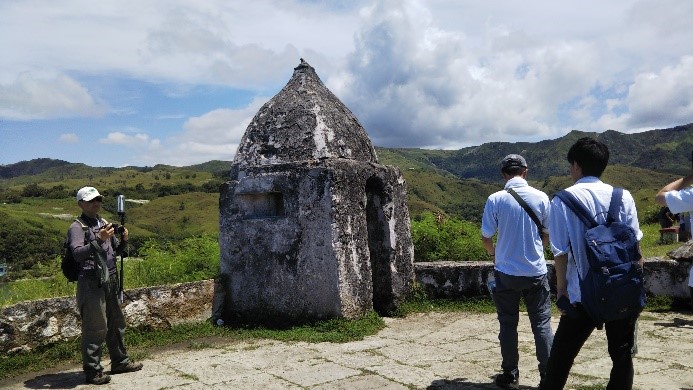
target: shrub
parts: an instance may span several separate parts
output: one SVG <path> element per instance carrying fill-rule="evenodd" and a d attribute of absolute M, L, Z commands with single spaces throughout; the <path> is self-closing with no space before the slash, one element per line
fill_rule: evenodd
<path fill-rule="evenodd" d="M 125 265 L 126 277 L 126 285 L 148 286 L 193 281 L 213 278 L 218 274 L 219 266 L 219 246 L 217 237 L 210 235 L 185 238 L 178 243 L 151 239 L 145 242 L 139 250 L 139 255 L 145 260 L 139 261 L 130 261 Z"/>
<path fill-rule="evenodd" d="M 476 224 L 440 214 L 434 214 L 430 212 L 424 212 L 416 220 L 412 220 L 412 236 L 415 252 L 415 261 L 419 262 L 438 261 L 469 261 L 486 260 L 487 256 L 481 240 L 481 236 L 479 228 Z"/>

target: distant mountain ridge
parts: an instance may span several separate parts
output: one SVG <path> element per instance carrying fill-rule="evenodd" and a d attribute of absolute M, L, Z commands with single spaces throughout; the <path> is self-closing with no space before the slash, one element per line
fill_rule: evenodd
<path fill-rule="evenodd" d="M 566 155 L 571 145 L 580 138 L 588 136 L 596 138 L 605 143 L 610 149 L 610 165 L 623 165 L 677 175 L 685 175 L 691 171 L 691 152 L 693 148 L 693 123 L 686 125 L 631 134 L 626 134 L 611 130 L 600 133 L 585 132 L 574 130 L 560 138 L 533 143 L 523 142 L 494 142 L 452 151 L 390 148 L 381 148 L 421 162 L 426 161 L 437 168 L 449 172 L 461 179 L 477 179 L 485 181 L 500 181 L 499 170 L 499 163 L 505 155 L 513 153 L 521 154 L 527 159 L 532 178 L 536 180 L 544 180 L 554 176 L 563 176 L 567 174 Z"/>
<path fill-rule="evenodd" d="M 47 158 L 40 158 L 27 161 L 22 161 L 17 163 L 6 165 L 0 165 L 0 178 L 6 179 L 26 175 L 34 175 L 39 174 L 49 169 L 74 164 L 66 161 Z"/>
<path fill-rule="evenodd" d="M 153 167 L 140 167 L 128 166 L 120 168 L 108 167 L 91 167 L 81 163 L 74 163 L 56 159 L 44 158 L 39 158 L 6 165 L 0 165 L 0 179 L 11 179 L 23 176 L 37 176 L 41 175 L 46 176 L 45 180 L 55 179 L 61 176 L 84 177 L 91 175 L 106 173 L 115 171 L 121 169 L 132 169 L 145 172 L 150 170 L 159 169 L 186 169 L 217 174 L 230 169 L 231 161 L 226 161 L 214 160 L 207 162 L 186 167 L 175 167 L 162 164 L 158 164 Z"/>
<path fill-rule="evenodd" d="M 587 136 L 597 138 L 609 146 L 611 156 L 609 164 L 629 166 L 675 175 L 684 175 L 691 171 L 691 152 L 693 148 L 693 123 L 666 129 L 658 129 L 637 133 L 629 134 L 608 130 L 602 133 L 586 132 L 575 130 L 559 138 L 532 143 L 528 142 L 493 142 L 457 150 L 433 150 L 410 148 L 375 148 L 384 156 L 397 155 L 408 161 L 430 166 L 453 175 L 460 179 L 476 179 L 493 182 L 500 181 L 498 170 L 500 160 L 506 155 L 512 153 L 522 154 L 528 161 L 532 177 L 536 180 L 545 180 L 554 176 L 564 176 L 568 172 L 565 157 L 569 148 L 577 139 Z M 78 174 L 81 176 L 106 172 L 118 169 L 105 167 L 93 168 L 84 164 L 46 158 L 40 158 L 7 165 L 0 165 L 0 179 L 9 179 L 21 176 L 39 175 L 50 170 L 54 173 L 50 176 Z M 176 168 L 202 171 L 219 174 L 230 169 L 231 161 L 213 160 L 205 163 Z M 154 167 L 126 167 L 138 170 L 155 169 L 168 166 L 158 165 Z M 392 158 L 381 158 L 381 163 L 393 164 Z"/>

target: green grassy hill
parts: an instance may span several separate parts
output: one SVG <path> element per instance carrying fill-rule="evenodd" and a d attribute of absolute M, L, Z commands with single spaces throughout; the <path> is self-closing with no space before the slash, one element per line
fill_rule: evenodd
<path fill-rule="evenodd" d="M 654 130 L 632 134 L 626 134 L 610 130 L 602 133 L 588 133 L 575 130 L 560 138 L 533 143 L 525 143 L 495 142 L 453 151 L 442 151 L 422 152 L 427 161 L 439 169 L 449 172 L 460 178 L 475 178 L 486 181 L 502 181 L 497 172 L 500 161 L 506 154 L 517 153 L 521 154 L 527 159 L 532 177 L 541 180 L 554 176 L 561 176 L 567 174 L 566 155 L 571 145 L 578 139 L 586 136 L 595 137 L 609 146 L 611 156 L 609 164 L 631 166 L 681 176 L 691 171 L 691 152 L 693 148 L 693 124 L 668 129 Z"/>
<path fill-rule="evenodd" d="M 174 240 L 197 235 L 218 234 L 218 203 L 219 187 L 228 175 L 231 162 L 216 161 L 185 167 L 166 166 L 109 168 L 96 167 L 50 159 L 37 159 L 0 167 L 0 263 L 7 260 L 19 276 L 40 275 L 40 265 L 57 257 L 68 224 L 80 212 L 74 201 L 75 191 L 85 185 L 93 185 L 106 196 L 103 217 L 114 221 L 119 219 L 115 212 L 115 199 L 118 194 L 125 194 L 127 223 L 135 249 L 146 239 Z M 426 211 L 438 211 L 468 221 L 479 222 L 487 195 L 502 189 L 503 183 L 499 171 L 499 161 L 508 153 L 522 153 L 530 164 L 529 183 L 551 194 L 572 184 L 565 159 L 568 149 L 577 138 L 587 135 L 596 136 L 611 146 L 611 163 L 602 180 L 630 190 L 636 201 L 641 222 L 653 222 L 658 207 L 653 202 L 655 192 L 668 182 L 690 171 L 693 146 L 693 123 L 685 126 L 626 135 L 611 130 L 600 134 L 573 131 L 562 138 L 534 143 L 490 143 L 454 151 L 390 148 L 376 148 L 380 163 L 399 167 L 407 182 L 410 214 L 416 220 Z"/>

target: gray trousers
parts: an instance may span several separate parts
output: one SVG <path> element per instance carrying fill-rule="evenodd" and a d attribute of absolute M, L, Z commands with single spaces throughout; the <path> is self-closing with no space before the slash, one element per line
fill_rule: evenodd
<path fill-rule="evenodd" d="M 519 320 L 519 309 L 520 297 L 524 299 L 535 340 L 536 356 L 539 363 L 538 368 L 541 375 L 545 373 L 550 352 L 553 341 L 553 333 L 551 327 L 551 305 L 549 284 L 547 275 L 532 277 L 514 276 L 495 271 L 496 288 L 493 296 L 500 325 L 499 337 L 502 359 L 501 367 L 504 373 L 513 375 L 517 377 L 519 373 L 518 366 L 519 357 L 518 348 L 518 335 L 517 328 Z"/>
<path fill-rule="evenodd" d="M 124 344 L 125 320 L 117 296 L 119 286 L 117 276 L 113 273 L 108 281 L 99 286 L 99 278 L 95 276 L 80 277 L 77 286 L 77 304 L 80 312 L 82 336 L 81 341 L 81 350 L 83 361 L 83 370 L 89 376 L 103 370 L 100 362 L 102 353 L 102 346 L 105 340 L 111 361 L 111 368 L 127 364 L 129 360 Z"/>

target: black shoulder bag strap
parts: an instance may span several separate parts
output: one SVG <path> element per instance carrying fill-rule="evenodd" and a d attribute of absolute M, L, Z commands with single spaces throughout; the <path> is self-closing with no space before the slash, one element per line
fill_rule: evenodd
<path fill-rule="evenodd" d="M 540 235 L 543 233 L 544 227 L 540 220 L 534 212 L 528 205 L 512 188 L 507 188 L 507 192 L 511 194 L 521 206 L 528 214 L 533 221 L 537 226 L 539 230 Z"/>

